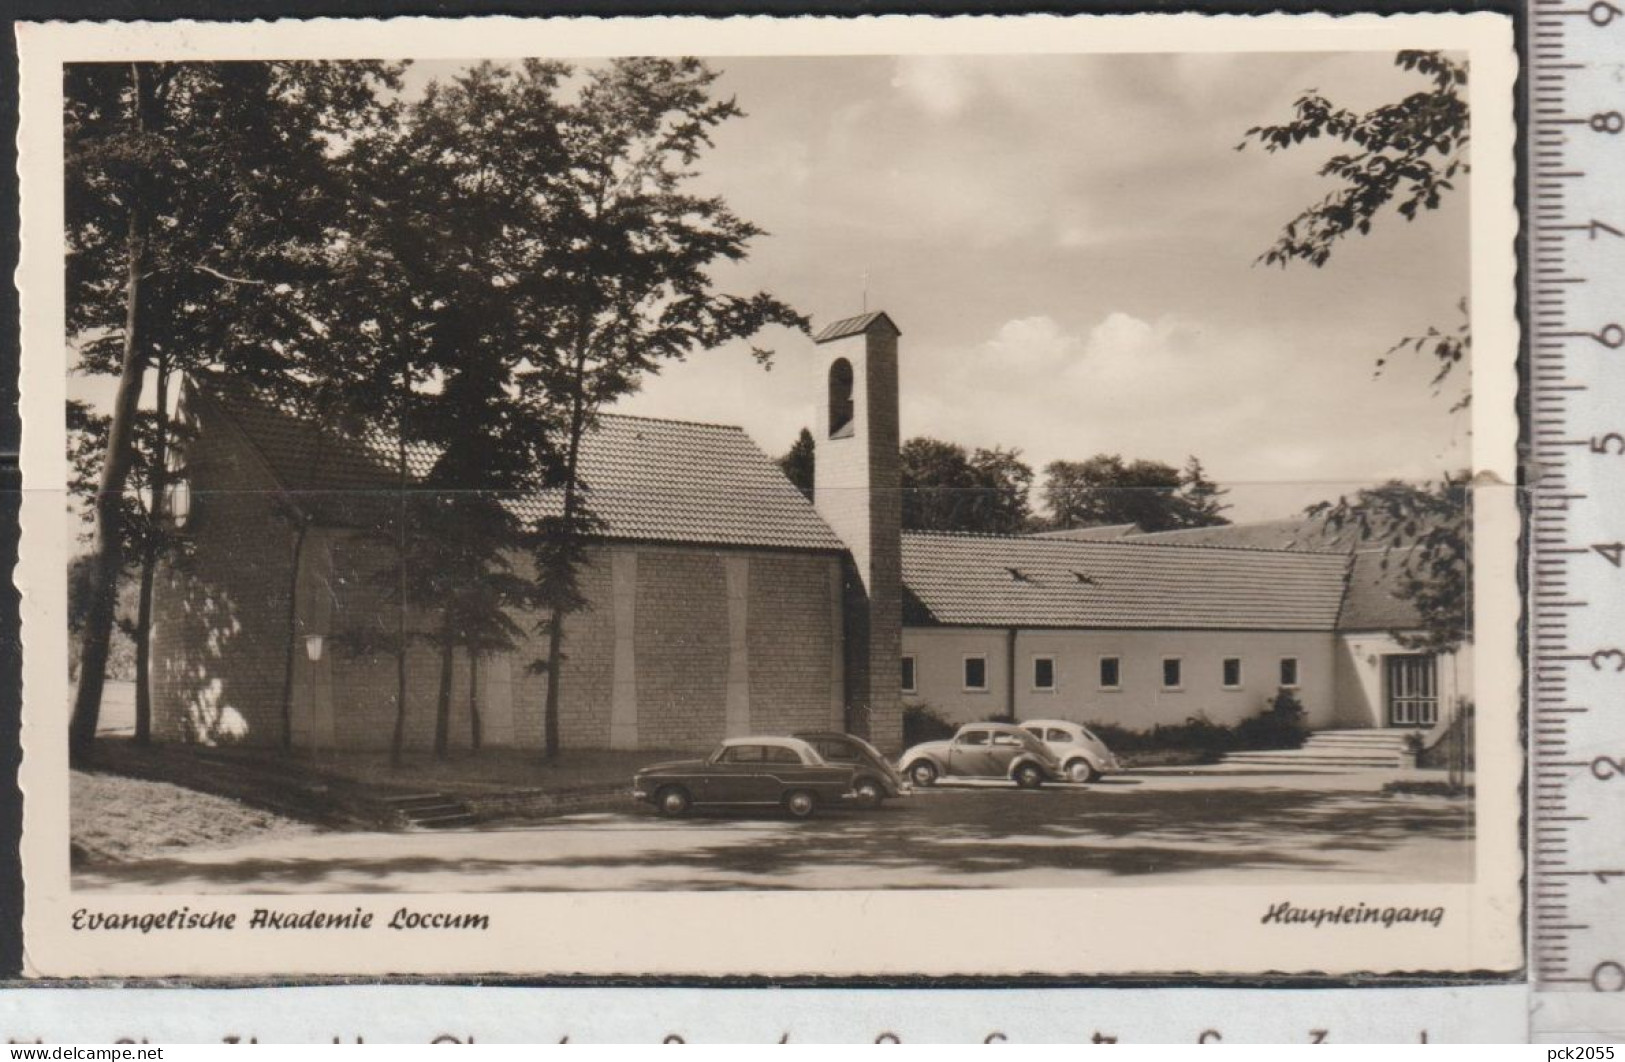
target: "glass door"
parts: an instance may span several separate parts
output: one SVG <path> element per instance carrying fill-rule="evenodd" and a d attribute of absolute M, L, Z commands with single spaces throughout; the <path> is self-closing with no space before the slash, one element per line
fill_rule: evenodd
<path fill-rule="evenodd" d="M 1438 718 L 1438 692 L 1436 658 L 1429 654 L 1402 654 L 1385 656 L 1388 708 L 1388 724 L 1395 727 L 1428 728 L 1435 726 Z"/>

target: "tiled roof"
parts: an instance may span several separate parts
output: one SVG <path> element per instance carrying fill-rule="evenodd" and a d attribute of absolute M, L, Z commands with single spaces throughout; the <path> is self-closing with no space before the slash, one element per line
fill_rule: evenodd
<path fill-rule="evenodd" d="M 1350 552 L 1359 546 L 1359 530 L 1351 523 L 1335 528 L 1322 519 L 1310 517 L 1291 518 L 1140 534 L 1135 540 L 1188 545 L 1203 545 L 1285 550 Z"/>
<path fill-rule="evenodd" d="M 911 599 L 906 604 L 910 622 L 981 626 L 1064 627 L 1120 629 L 1335 630 L 1349 563 L 1347 554 L 1272 551 L 1140 543 L 1132 539 L 1085 541 L 1048 538 L 907 532 L 903 536 L 903 574 Z"/>
<path fill-rule="evenodd" d="M 1136 523 L 1124 523 L 1126 524 L 1098 525 L 1040 532 L 1035 533 L 1033 537 L 1071 540 L 1108 540 L 1141 534 L 1140 526 Z"/>
<path fill-rule="evenodd" d="M 602 520 L 601 537 L 651 541 L 836 551 L 845 547 L 788 479 L 739 427 L 606 414 L 583 440 L 579 474 L 587 489 L 589 509 Z M 276 408 L 263 393 L 209 378 L 201 389 L 238 424 L 285 488 L 298 492 L 392 491 L 398 482 L 395 440 L 387 433 L 359 425 L 325 435 L 318 458 L 318 432 L 285 409 Z M 559 511 L 563 502 L 557 491 L 514 496 L 513 509 L 528 519 Z M 421 481 L 435 463 L 436 451 L 426 444 L 410 444 L 406 461 L 413 481 Z"/>
<path fill-rule="evenodd" d="M 1369 550 L 1354 554 L 1348 585 L 1339 621 L 1339 629 L 1351 631 L 1381 631 L 1417 629 L 1421 625 L 1419 616 L 1414 607 L 1396 594 L 1402 579 L 1407 550 Z"/>
<path fill-rule="evenodd" d="M 876 311 L 836 321 L 827 326 L 814 337 L 814 343 L 823 343 L 867 332 L 875 324 L 883 320 L 894 334 L 901 335 L 900 330 L 884 311 Z"/>

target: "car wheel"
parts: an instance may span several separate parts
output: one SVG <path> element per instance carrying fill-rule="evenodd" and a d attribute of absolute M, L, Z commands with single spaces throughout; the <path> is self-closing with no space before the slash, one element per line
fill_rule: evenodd
<path fill-rule="evenodd" d="M 664 817 L 679 817 L 686 814 L 692 808 L 692 800 L 689 793 L 680 786 L 669 786 L 662 789 L 657 793 L 655 802 L 657 809 Z"/>
<path fill-rule="evenodd" d="M 1087 760 L 1079 759 L 1069 763 L 1066 768 L 1068 779 L 1075 783 L 1089 783 L 1099 780 L 1100 772 L 1095 769 Z"/>
<path fill-rule="evenodd" d="M 812 816 L 817 806 L 816 796 L 812 792 L 805 790 L 793 790 L 783 797 L 783 804 L 786 811 L 791 817 L 798 819 L 805 819 Z"/>
<path fill-rule="evenodd" d="M 909 769 L 910 780 L 917 786 L 924 787 L 932 786 L 937 780 L 938 772 L 934 764 L 929 761 L 922 760 L 914 763 Z"/>
<path fill-rule="evenodd" d="M 1030 763 L 1021 765 L 1015 772 L 1014 779 L 1019 787 L 1025 789 L 1038 789 L 1044 781 L 1043 771 L 1036 765 Z"/>
<path fill-rule="evenodd" d="M 881 806 L 885 796 L 883 789 L 880 784 L 872 779 L 864 779 L 856 783 L 853 791 L 859 806 L 868 809 L 876 809 Z"/>

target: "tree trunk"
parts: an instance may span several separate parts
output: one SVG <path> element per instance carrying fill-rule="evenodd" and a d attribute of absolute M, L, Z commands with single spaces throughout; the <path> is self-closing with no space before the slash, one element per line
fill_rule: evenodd
<path fill-rule="evenodd" d="M 70 752 L 78 759 L 89 757 L 97 730 L 118 592 L 118 584 L 124 561 L 122 498 L 133 461 L 134 430 L 147 363 L 146 344 L 142 311 L 146 226 L 139 181 L 131 196 L 126 241 L 125 319 L 120 377 L 109 429 L 107 449 L 94 510 L 94 548 L 89 587 L 90 602 L 82 634 L 80 675 L 70 727 Z M 139 64 L 131 64 L 135 130 L 138 136 L 144 132 L 150 93 Z"/>
<path fill-rule="evenodd" d="M 300 522 L 294 537 L 288 586 L 288 605 L 285 623 L 284 671 L 281 704 L 281 745 L 284 752 L 293 750 L 293 705 L 297 650 L 298 618 L 298 593 L 303 553 L 310 526 L 309 518 L 300 516 Z"/>
<path fill-rule="evenodd" d="M 569 445 L 566 462 L 565 488 L 562 524 L 566 540 L 558 554 L 557 570 L 553 573 L 555 593 L 549 622 L 546 697 L 544 712 L 544 758 L 549 761 L 556 759 L 560 746 L 559 723 L 560 676 L 562 660 L 563 624 L 568 611 L 563 590 L 567 566 L 573 563 L 574 522 L 577 508 L 577 472 L 580 441 L 584 426 L 584 394 L 579 375 L 584 354 L 577 359 L 577 378 L 572 408 Z"/>
<path fill-rule="evenodd" d="M 478 697 L 478 672 L 479 654 L 470 649 L 468 654 L 469 664 L 469 679 L 470 733 L 471 749 L 478 752 L 481 748 L 483 740 L 482 725 Z"/>
<path fill-rule="evenodd" d="M 585 424 L 585 394 L 584 375 L 590 336 L 590 315 L 584 298 L 579 306 L 573 354 L 572 400 L 564 484 L 563 527 L 565 540 L 557 555 L 557 566 L 553 574 L 555 594 L 549 623 L 546 698 L 544 709 L 544 759 L 554 761 L 559 750 L 559 707 L 563 636 L 563 622 L 568 610 L 563 586 L 568 567 L 574 563 L 575 520 L 578 506 L 577 478 L 580 443 Z"/>
<path fill-rule="evenodd" d="M 408 363 L 402 370 L 397 448 L 399 505 L 398 510 L 397 564 L 398 613 L 396 654 L 397 670 L 397 706 L 391 748 L 391 764 L 399 767 L 403 758 L 407 699 L 408 668 L 407 663 L 407 491 L 409 479 L 406 436 L 406 405 L 410 384 L 410 368 Z"/>
<path fill-rule="evenodd" d="M 152 716 L 150 662 L 151 658 L 151 631 L 155 574 L 163 548 L 166 495 L 168 483 L 167 470 L 168 383 L 170 373 L 167 355 L 160 354 L 156 372 L 156 428 L 149 487 L 151 495 L 148 506 L 149 530 L 143 551 L 136 634 L 135 742 L 139 745 L 150 745 Z"/>
<path fill-rule="evenodd" d="M 437 760 L 446 760 L 449 750 L 449 735 L 455 649 L 453 634 L 449 623 L 442 627 L 440 677 L 437 702 L 434 753 Z"/>
<path fill-rule="evenodd" d="M 150 689 L 150 636 L 152 607 L 157 551 L 148 548 L 142 561 L 135 639 L 135 661 L 136 673 L 134 739 L 136 745 L 150 745 L 152 713 Z"/>

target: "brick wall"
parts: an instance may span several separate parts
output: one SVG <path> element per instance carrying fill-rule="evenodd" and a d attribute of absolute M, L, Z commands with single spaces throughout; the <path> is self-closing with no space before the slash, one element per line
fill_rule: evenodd
<path fill-rule="evenodd" d="M 842 729 L 837 691 L 832 691 L 832 659 L 841 653 L 841 639 L 831 611 L 832 584 L 841 578 L 838 560 L 827 556 L 759 553 L 750 556 L 748 607 L 748 651 L 752 729 L 762 733 L 788 733 L 800 730 Z"/>
<path fill-rule="evenodd" d="M 608 748 L 615 691 L 617 637 L 630 637 L 638 748 L 708 748 L 726 734 L 730 668 L 734 677 L 735 725 L 766 733 L 839 726 L 841 617 L 832 604 L 841 574 L 838 558 L 826 554 L 619 544 L 593 548 L 579 580 L 587 605 L 566 620 L 560 723 L 565 748 Z M 155 629 L 155 724 L 162 740 L 275 744 L 280 742 L 293 524 L 279 514 L 269 476 L 231 425 L 204 423 L 193 459 L 193 552 L 160 576 Z M 395 553 L 386 536 L 355 529 L 315 528 L 303 548 L 294 639 L 293 734 L 298 748 L 389 749 L 397 716 L 397 660 L 390 646 L 401 620 L 394 598 Z M 547 653 L 535 616 L 515 617 L 527 637 L 514 651 L 481 663 L 483 713 L 502 722 L 486 735 L 490 744 L 542 745 L 545 677 L 528 666 Z M 408 748 L 432 747 L 442 661 L 438 649 L 418 641 L 408 651 L 404 737 Z M 470 745 L 468 660 L 460 650 L 453 661 L 451 737 L 454 748 Z M 613 578 L 617 556 L 634 576 L 630 630 L 617 631 Z M 408 605 L 407 631 L 430 630 L 434 615 Z M 323 656 L 312 663 L 304 650 L 307 634 L 324 635 Z M 730 607 L 728 570 L 736 595 Z"/>
<path fill-rule="evenodd" d="M 281 740 L 281 708 L 284 677 L 288 589 L 293 531 L 270 490 L 274 484 L 252 450 L 230 428 L 205 412 L 201 427 L 211 444 L 191 455 L 191 512 L 186 530 L 192 549 L 161 566 L 155 581 L 152 686 L 155 736 L 161 740 L 210 744 L 275 744 Z"/>
<path fill-rule="evenodd" d="M 726 683 L 729 662 L 728 605 L 722 556 L 714 552 L 655 549 L 639 550 L 635 629 L 639 745 L 648 748 L 686 748 L 712 743 L 724 733 Z"/>

